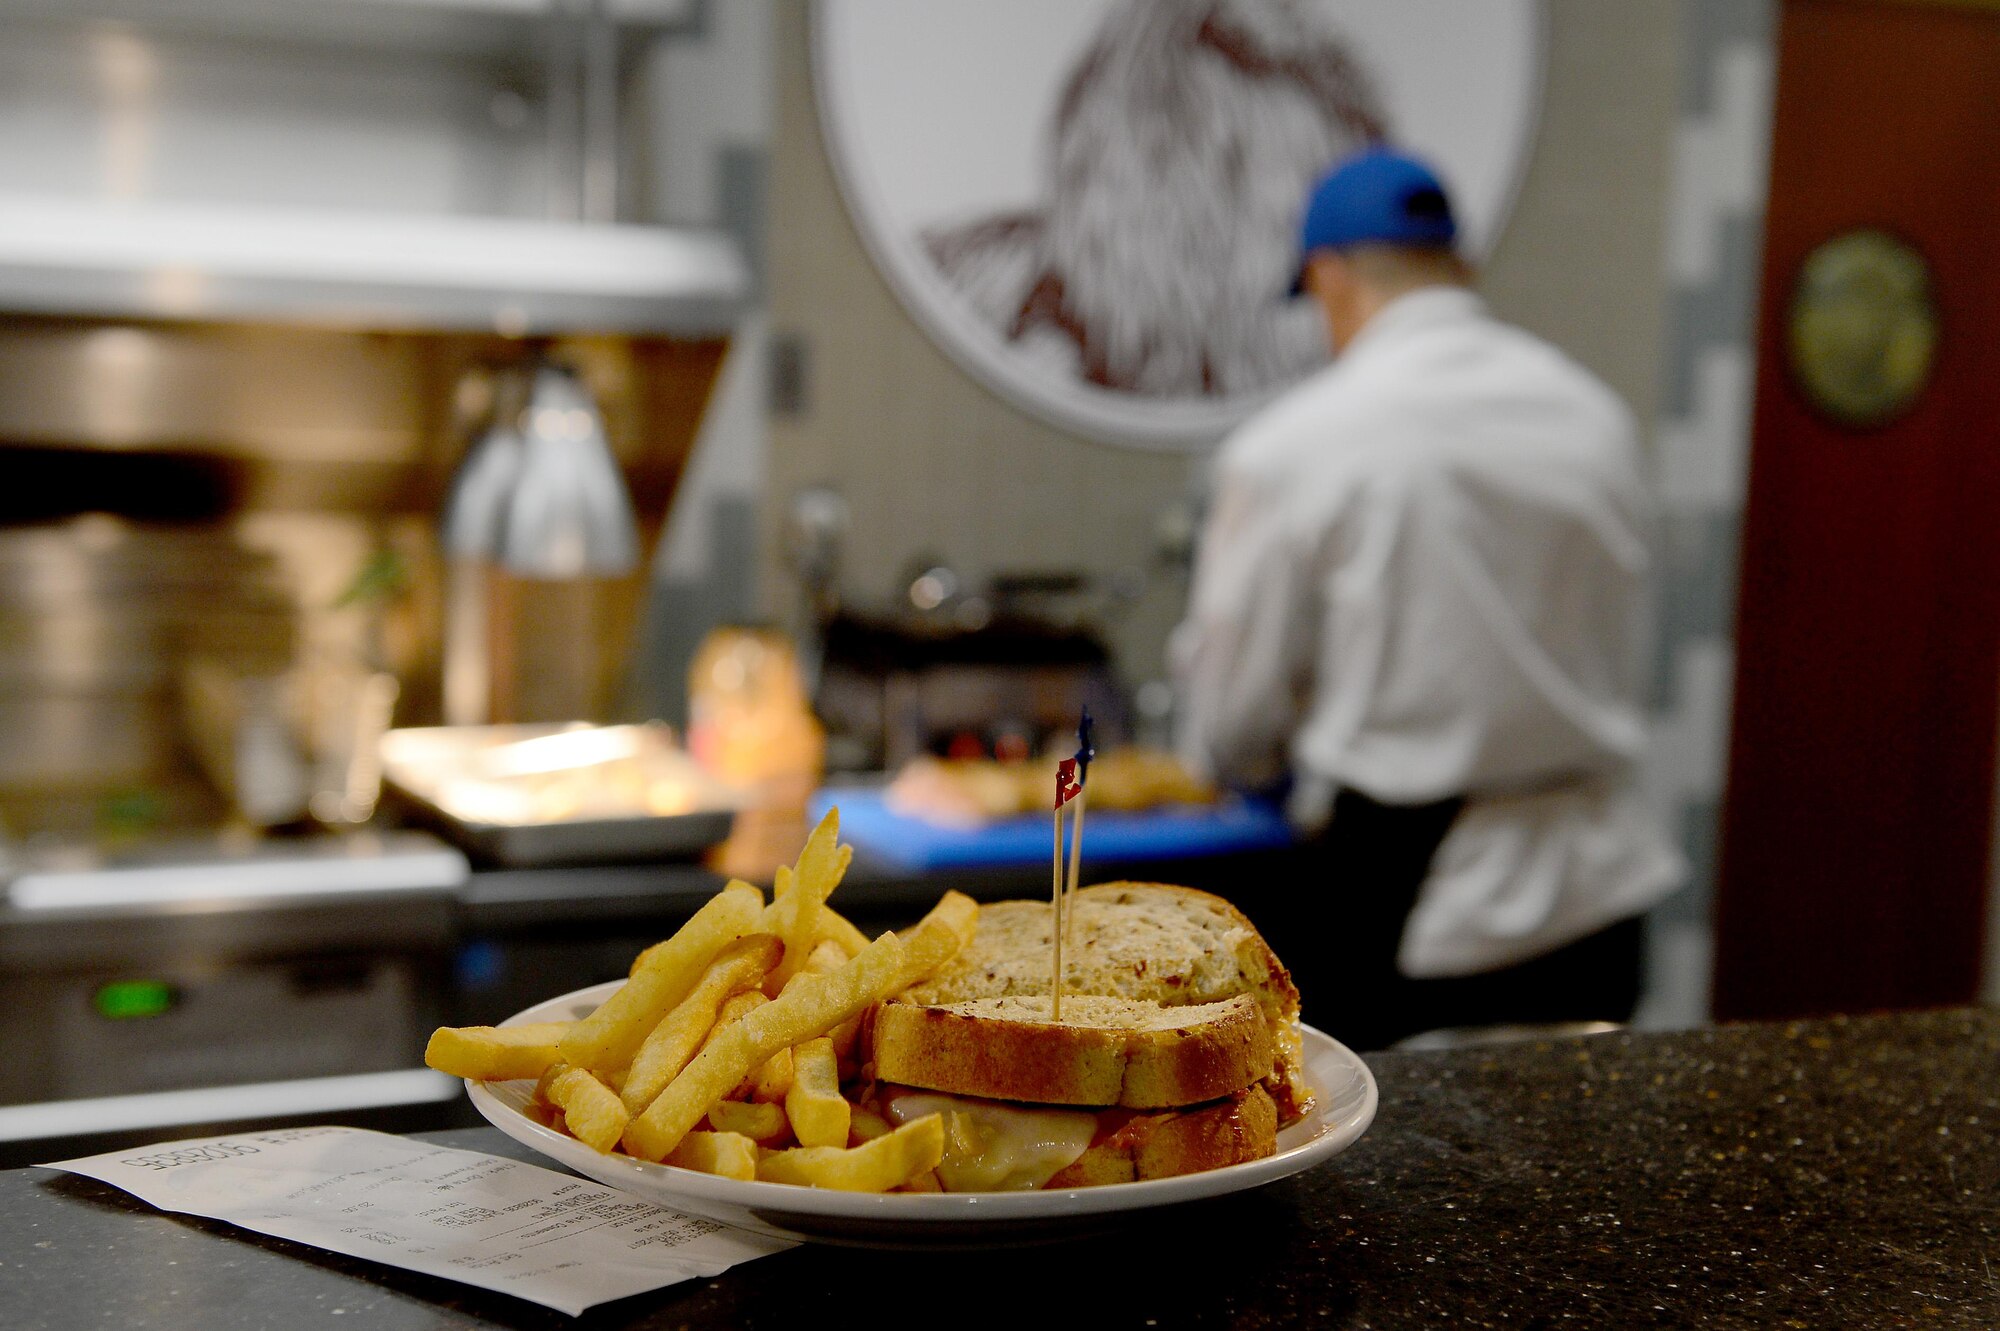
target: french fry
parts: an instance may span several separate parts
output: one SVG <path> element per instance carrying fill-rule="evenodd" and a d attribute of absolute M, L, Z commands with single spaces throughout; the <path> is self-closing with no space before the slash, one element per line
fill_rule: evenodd
<path fill-rule="evenodd" d="M 703 1050 L 716 1040 L 722 1031 L 756 1008 L 770 1001 L 759 989 L 751 988 L 731 995 L 720 1008 L 714 1025 L 702 1041 Z M 725 1097 L 734 1100 L 747 1100 L 753 1096 L 760 1068 L 746 1077 Z"/>
<path fill-rule="evenodd" d="M 749 1103 L 726 1100 L 711 1107 L 706 1119 L 711 1129 L 719 1133 L 734 1133 L 748 1138 L 762 1145 L 768 1145 L 785 1137 L 791 1129 L 785 1110 L 775 1103 Z"/>
<path fill-rule="evenodd" d="M 719 1010 L 716 1027 L 704 1041 L 704 1047 L 724 1027 L 771 1001 L 760 988 L 751 987 L 730 994 Z"/>
<path fill-rule="evenodd" d="M 970 943 L 976 931 L 979 907 L 973 899 L 958 891 L 947 891 L 921 922 L 902 936 L 906 950 L 906 967 L 902 987 L 906 988 L 934 974 Z"/>
<path fill-rule="evenodd" d="M 785 1049 L 774 1054 L 738 1084 L 726 1098 L 734 1100 L 756 1100 L 773 1103 L 781 1101 L 792 1080 L 791 1050 Z M 718 1012 L 714 1025 L 702 1042 L 702 1049 L 715 1039 L 722 1029 L 770 1000 L 758 989 L 752 988 L 731 995 Z"/>
<path fill-rule="evenodd" d="M 869 943 L 866 934 L 831 907 L 824 907 L 820 914 L 820 930 L 822 938 L 836 944 L 846 956 L 851 957 L 858 954 Z"/>
<path fill-rule="evenodd" d="M 824 1036 L 802 1043 L 793 1050 L 794 1078 L 785 1098 L 785 1113 L 800 1144 L 807 1147 L 845 1147 L 849 1139 L 852 1109 L 840 1092 L 836 1058 L 832 1041 Z"/>
<path fill-rule="evenodd" d="M 781 1049 L 764 1062 L 751 1077 L 750 1099 L 759 1103 L 782 1104 L 794 1080 L 794 1058 L 792 1049 Z"/>
<path fill-rule="evenodd" d="M 806 960 L 806 972 L 815 975 L 830 975 L 848 963 L 848 958 L 833 939 L 821 939 Z M 863 1017 L 849 1017 L 827 1033 L 834 1043 L 834 1052 L 845 1058 L 854 1048 L 854 1041 L 861 1036 Z M 794 984 L 799 979 L 794 975 Z"/>
<path fill-rule="evenodd" d="M 895 991 L 904 967 L 904 947 L 891 932 L 878 939 L 833 974 L 804 976 L 774 1000 L 723 1027 L 672 1083 L 627 1128 L 624 1140 L 629 1153 L 647 1160 L 661 1160 L 701 1118 L 741 1080 L 777 1052 L 823 1034 Z"/>
<path fill-rule="evenodd" d="M 664 1162 L 670 1165 L 747 1182 L 755 1180 L 758 1145 L 748 1137 L 728 1132 L 690 1131 Z"/>
<path fill-rule="evenodd" d="M 575 1022 L 559 1046 L 564 1062 L 613 1076 L 621 1073 L 658 1022 L 691 991 L 713 959 L 732 941 L 755 930 L 764 908 L 761 891 L 746 883 L 734 881 L 703 905 L 675 935 L 643 953 L 626 983 L 587 1017 Z"/>
<path fill-rule="evenodd" d="M 839 969 L 851 957 L 836 941 L 822 938 L 808 956 L 803 969 L 816 974 L 829 974 Z"/>
<path fill-rule="evenodd" d="M 846 959 L 856 955 L 871 941 L 864 932 L 829 906 L 822 904 L 818 914 L 818 941 L 834 943 Z M 764 926 L 767 930 L 782 931 L 785 916 L 777 910 L 779 902 L 775 901 L 768 909 Z M 836 881 L 844 875 L 852 859 L 851 847 L 841 846 L 837 867 Z M 792 880 L 786 870 L 781 868 L 778 872 L 787 888 Z"/>
<path fill-rule="evenodd" d="M 630 1117 L 616 1093 L 585 1069 L 559 1063 L 547 1069 L 538 1090 L 544 1099 L 562 1110 L 570 1134 L 599 1152 L 609 1152 L 618 1142 Z"/>
<path fill-rule="evenodd" d="M 766 923 L 785 940 L 785 956 L 765 981 L 765 992 L 775 998 L 789 979 L 801 969 L 818 940 L 821 909 L 840 878 L 852 853 L 843 856 L 838 841 L 838 810 L 830 810 L 807 839 L 788 885 L 766 910 Z"/>
<path fill-rule="evenodd" d="M 815 895 L 822 905 L 843 879 L 852 862 L 853 847 L 838 842 L 838 807 L 832 808 L 810 836 L 791 874 L 792 884 L 810 881 Z M 774 901 L 778 895 L 774 889 Z"/>
<path fill-rule="evenodd" d="M 431 1036 L 424 1055 L 425 1064 L 447 1074 L 474 1080 L 493 1081 L 540 1077 L 558 1058 L 558 1045 L 571 1024 L 558 1022 L 505 1026 L 439 1027 Z"/>
<path fill-rule="evenodd" d="M 671 937 L 649 946 L 636 955 L 628 970 L 628 976 L 637 974 L 641 969 L 652 963 L 652 959 L 674 941 Z M 752 891 L 758 890 L 755 886 L 740 879 L 731 879 L 725 886 L 725 890 L 737 888 L 746 888 Z M 782 875 L 790 872 L 782 868 L 778 871 Z"/>
<path fill-rule="evenodd" d="M 802 1147 L 768 1154 L 759 1161 L 757 1175 L 759 1180 L 858 1192 L 884 1193 L 936 1168 L 943 1156 L 944 1134 L 941 1116 L 933 1114 L 915 1120 L 858 1147 Z"/>
<path fill-rule="evenodd" d="M 805 963 L 805 971 L 817 974 L 829 974 L 837 970 L 848 959 L 838 943 L 824 938 L 817 944 Z M 829 1034 L 836 1054 L 845 1058 L 854 1048 L 864 1016 L 856 1016 L 834 1028 Z"/>
<path fill-rule="evenodd" d="M 716 1024 L 721 1007 L 730 995 L 755 987 L 779 960 L 783 944 L 774 934 L 750 934 L 731 943 L 711 962 L 691 991 L 653 1029 L 634 1055 L 620 1095 L 629 1113 L 640 1113 L 692 1058 Z"/>
<path fill-rule="evenodd" d="M 938 1193 L 944 1190 L 936 1172 L 932 1170 L 916 1174 L 899 1187 L 901 1191 L 913 1193 Z"/>

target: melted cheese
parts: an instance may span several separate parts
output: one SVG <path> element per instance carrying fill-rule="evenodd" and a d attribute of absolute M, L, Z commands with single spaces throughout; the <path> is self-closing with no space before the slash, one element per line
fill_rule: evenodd
<path fill-rule="evenodd" d="M 944 1115 L 946 1148 L 936 1174 L 946 1192 L 1035 1190 L 1086 1152 L 1097 1130 L 1097 1114 L 1087 1111 L 1039 1109 L 928 1092 L 898 1092 L 886 1097 L 883 1111 L 898 1125 L 935 1113 Z"/>

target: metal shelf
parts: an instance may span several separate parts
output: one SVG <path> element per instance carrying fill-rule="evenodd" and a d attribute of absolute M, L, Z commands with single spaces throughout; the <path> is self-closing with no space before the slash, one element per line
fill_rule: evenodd
<path fill-rule="evenodd" d="M 138 31 L 203 39 L 418 51 L 513 59 L 533 56 L 538 30 L 556 17 L 578 17 L 586 0 L 315 0 L 88 0 L 0 0 L 0 23 L 19 20 L 68 26 L 84 23 L 112 23 Z M 608 17 L 632 40 L 700 31 L 709 0 L 608 0 Z"/>
<path fill-rule="evenodd" d="M 130 204 L 0 194 L 0 309 L 17 312 L 228 322 L 286 322 L 357 328 L 477 329 L 519 335 L 577 332 L 694 334 L 727 330 L 751 296 L 751 273 L 734 240 L 718 231 L 444 215 L 408 215 L 214 205 Z"/>

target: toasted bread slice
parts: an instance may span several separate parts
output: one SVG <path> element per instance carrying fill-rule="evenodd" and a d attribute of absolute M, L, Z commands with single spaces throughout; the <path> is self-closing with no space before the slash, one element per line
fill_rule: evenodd
<path fill-rule="evenodd" d="M 1212 1004 L 1172 1007 L 1128 999 L 1078 995 L 1065 997 L 1060 1021 L 1052 1021 L 1048 998 L 1023 996 L 977 999 L 937 1007 L 891 1002 L 877 1011 L 871 1037 L 875 1076 L 883 1081 L 961 1095 L 1044 1104 L 1170 1108 L 1226 1097 L 1271 1074 L 1275 1057 L 1268 1023 L 1255 998 L 1246 994 Z"/>
<path fill-rule="evenodd" d="M 1074 917 L 1065 950 L 1065 992 L 1120 997 L 1172 1005 L 1212 1003 L 1242 993 L 1269 994 L 1268 1008 L 1290 1018 L 1298 1013 L 1298 996 L 1287 971 L 1247 918 L 1225 899 L 1192 889 L 1162 884 L 1117 882 L 1080 889 L 1074 897 Z M 1048 901 L 1002 901 L 983 907 L 972 943 L 934 977 L 904 995 L 911 1002 L 933 1005 L 1002 996 L 1048 994 L 1052 910 Z"/>
<path fill-rule="evenodd" d="M 1053 1176 L 1043 1187 L 1060 1189 L 1128 1182 L 1195 1173 L 1275 1155 L 1278 1108 L 1262 1085 L 1254 1085 L 1222 1101 L 1192 1109 L 1135 1114 L 1092 1144 L 1078 1159 Z"/>
<path fill-rule="evenodd" d="M 1065 947 L 1065 1013 L 1074 995 L 1112 996 L 1170 1006 L 1210 1004 L 1248 993 L 1263 1011 L 1275 1049 L 1270 1088 L 1283 1122 L 1297 1121 L 1312 1103 L 1302 1074 L 1303 1050 L 1298 1025 L 1299 995 L 1286 968 L 1245 915 L 1225 899 L 1193 889 L 1158 883 L 1113 882 L 1080 889 L 1075 895 L 1071 931 Z M 1047 901 L 1004 901 L 983 906 L 973 942 L 933 978 L 903 994 L 901 1001 L 932 1006 L 1050 992 L 1051 906 Z"/>

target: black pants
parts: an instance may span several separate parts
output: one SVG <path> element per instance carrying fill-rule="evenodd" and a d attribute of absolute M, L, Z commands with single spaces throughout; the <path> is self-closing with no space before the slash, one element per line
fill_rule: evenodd
<path fill-rule="evenodd" d="M 1303 1019 L 1357 1049 L 1379 1049 L 1420 1031 L 1453 1026 L 1629 1019 L 1638 1001 L 1643 938 L 1639 919 L 1627 919 L 1550 953 L 1503 969 L 1460 978 L 1411 979 L 1398 972 L 1395 960 L 1401 937 L 1434 854 L 1463 804 L 1459 799 L 1418 806 L 1388 806 L 1355 792 L 1342 791 L 1326 831 L 1302 850 L 1296 880 L 1264 885 L 1252 917 L 1293 974 L 1302 995 Z"/>

